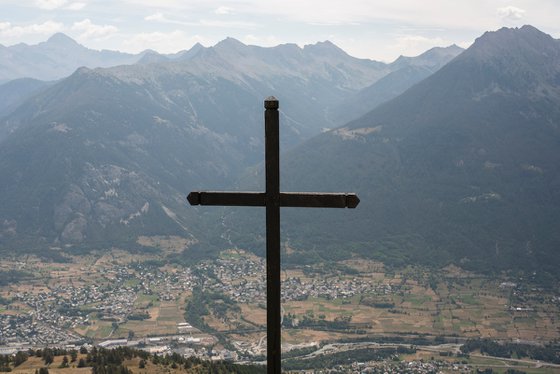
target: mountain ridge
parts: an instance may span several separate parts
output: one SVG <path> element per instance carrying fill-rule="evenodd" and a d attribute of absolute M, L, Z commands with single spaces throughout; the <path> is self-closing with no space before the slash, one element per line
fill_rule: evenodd
<path fill-rule="evenodd" d="M 322 258 L 339 259 L 354 255 L 366 256 L 395 265 L 414 263 L 442 266 L 452 263 L 465 268 L 484 272 L 518 271 L 545 276 L 557 276 L 556 268 L 560 263 L 560 215 L 560 183 L 560 104 L 556 80 L 560 70 L 558 41 L 531 27 L 516 30 L 504 29 L 483 35 L 471 47 L 433 74 L 390 101 L 344 126 L 313 138 L 286 155 L 283 170 L 284 190 L 355 191 L 362 201 L 355 211 L 330 213 L 301 211 L 297 213 L 287 210 L 284 234 L 290 241 L 291 248 L 302 248 L 285 261 L 302 261 L 304 248 L 319 248 Z M 512 36 L 518 41 L 487 52 L 487 41 Z"/>
<path fill-rule="evenodd" d="M 335 103 L 351 90 L 358 90 L 364 79 L 373 79 L 382 74 L 376 65 L 366 64 L 349 56 L 342 56 L 344 64 L 315 56 L 308 57 L 300 48 L 294 58 L 302 58 L 303 64 L 283 68 L 275 57 L 278 52 L 286 56 L 289 50 L 246 46 L 232 39 L 215 48 L 199 47 L 187 58 L 104 68 L 81 67 L 72 74 L 26 100 L 0 123 L 0 174 L 7 176 L 0 181 L 0 223 L 0 241 L 4 246 L 31 245 L 34 237 L 43 245 L 70 246 L 97 246 L 105 237 L 105 245 L 125 242 L 134 246 L 136 236 L 143 232 L 191 237 L 194 227 L 201 226 L 193 211 L 185 207 L 184 194 L 187 189 L 205 186 L 224 187 L 247 166 L 260 161 L 262 156 L 262 98 L 273 92 L 287 98 L 282 102 L 297 121 L 282 114 L 285 127 L 283 144 L 289 146 L 314 133 L 329 120 L 314 102 Z"/>
<path fill-rule="evenodd" d="M 290 44 L 269 48 L 251 46 L 229 39 L 219 48 L 198 46 L 187 58 L 108 68 L 81 68 L 16 109 L 0 126 L 0 175 L 7 176 L 0 181 L 0 237 L 3 247 L 38 243 L 71 248 L 134 243 L 137 235 L 176 235 L 199 240 L 198 255 L 208 246 L 225 246 L 226 238 L 241 247 L 257 236 L 262 223 L 249 222 L 250 233 L 230 223 L 238 216 L 225 213 L 217 217 L 200 209 L 185 207 L 184 194 L 198 188 L 227 188 L 245 167 L 262 161 L 262 99 L 273 92 L 280 99 L 283 150 L 333 122 L 328 112 L 336 104 L 367 86 L 364 77 L 379 85 L 390 74 L 401 71 L 406 92 L 377 106 L 362 117 L 312 139 L 282 157 L 282 190 L 356 191 L 363 201 L 357 210 L 332 213 L 287 211 L 283 234 L 295 251 L 286 257 L 287 262 L 303 261 L 308 247 L 325 259 L 341 259 L 357 255 L 401 265 L 411 262 L 438 265 L 453 264 L 486 271 L 517 269 L 533 271 L 548 257 L 547 272 L 558 263 L 558 254 L 548 249 L 558 242 L 555 186 L 560 160 L 556 151 L 559 111 L 557 98 L 556 41 L 538 34 L 548 55 L 538 60 L 539 43 L 512 43 L 506 53 L 497 48 L 489 60 L 477 58 L 487 39 L 496 37 L 489 33 L 450 61 L 412 60 L 397 70 L 337 53 L 335 59 Z M 430 76 L 407 88 L 408 77 L 422 72 Z M 508 80 L 512 72 L 521 72 L 514 82 Z M 516 63 L 537 59 L 538 63 Z M 517 32 L 531 34 L 531 28 Z"/>
<path fill-rule="evenodd" d="M 428 77 L 464 51 L 461 47 L 453 45 L 445 48 L 439 47 L 433 48 L 415 57 L 406 57 L 402 56 L 389 65 L 392 71 L 369 86 L 354 94 L 338 106 L 335 110 L 338 114 L 336 118 L 337 123 L 344 124 L 361 116 L 383 103 L 399 95 L 415 84 Z"/>

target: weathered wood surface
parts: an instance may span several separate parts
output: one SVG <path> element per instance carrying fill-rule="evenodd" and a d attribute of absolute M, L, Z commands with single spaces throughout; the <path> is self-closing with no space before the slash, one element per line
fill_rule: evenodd
<path fill-rule="evenodd" d="M 356 194 L 348 193 L 324 193 L 302 192 L 280 192 L 279 197 L 281 207 L 305 207 L 328 208 L 354 208 L 359 204 L 359 199 Z M 192 191 L 187 198 L 191 205 L 226 206 L 266 206 L 267 197 L 267 193 L 258 192 L 230 191 Z"/>
<path fill-rule="evenodd" d="M 274 97 L 270 97 L 265 100 L 265 159 L 266 197 L 266 257 L 267 279 L 267 373 L 281 374 L 281 294 L 280 225 L 280 167 L 279 144 L 279 120 L 278 101 Z"/>

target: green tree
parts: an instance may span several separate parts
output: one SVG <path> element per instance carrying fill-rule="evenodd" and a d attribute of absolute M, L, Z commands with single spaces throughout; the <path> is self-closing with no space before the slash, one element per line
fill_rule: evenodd
<path fill-rule="evenodd" d="M 27 361 L 28 357 L 28 354 L 24 352 L 17 352 L 14 358 L 14 367 L 16 367 L 23 363 L 23 362 Z"/>
<path fill-rule="evenodd" d="M 60 368 L 65 368 L 69 367 L 69 361 L 67 356 L 65 356 L 67 355 L 63 356 L 62 363 L 60 364 Z"/>
<path fill-rule="evenodd" d="M 45 348 L 42 353 L 42 357 L 46 365 L 47 365 L 51 364 L 54 360 L 54 355 L 53 351 L 49 348 Z"/>
<path fill-rule="evenodd" d="M 86 367 L 86 363 L 84 359 L 82 358 L 81 357 L 78 363 L 77 367 L 80 368 Z"/>

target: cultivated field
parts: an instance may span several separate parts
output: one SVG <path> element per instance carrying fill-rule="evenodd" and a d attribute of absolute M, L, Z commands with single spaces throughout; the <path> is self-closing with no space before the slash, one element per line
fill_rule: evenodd
<path fill-rule="evenodd" d="M 440 335 L 452 338 L 486 337 L 497 339 L 545 342 L 560 338 L 560 296 L 531 284 L 513 285 L 508 277 L 492 278 L 464 271 L 460 268 L 451 266 L 437 273 L 418 267 L 388 270 L 381 263 L 361 260 L 349 260 L 340 265 L 350 272 L 309 267 L 285 269 L 281 274 L 284 279 L 297 278 L 306 284 L 332 279 L 371 285 L 369 291 L 343 298 L 309 297 L 304 300 L 283 302 L 284 315 L 290 314 L 300 321 L 305 317 L 315 321 L 334 321 L 342 319 L 349 321 L 348 328 L 317 328 L 309 326 L 284 327 L 283 340 L 292 344 L 348 338 L 367 335 Z M 128 264 L 159 259 L 155 252 L 142 257 L 119 249 L 73 257 L 66 263 L 46 263 L 29 255 L 24 259 L 6 259 L 1 262 L 0 269 L 6 271 L 12 269 L 32 270 L 32 277 L 0 288 L 0 296 L 9 300 L 16 292 L 37 295 L 59 288 L 82 287 L 87 285 L 110 286 L 120 277 L 128 277 L 122 285 L 127 288 L 151 287 L 135 294 L 132 306 L 134 313 L 148 312 L 150 318 L 143 320 L 120 320 L 116 329 L 113 321 L 100 319 L 97 313 L 91 313 L 89 323 L 75 326 L 73 331 L 97 340 L 128 336 L 130 330 L 136 337 L 177 333 L 177 324 L 185 321 L 185 299 L 191 296 L 190 288 L 174 292 L 173 297 L 165 299 L 158 296 L 167 291 L 165 282 L 149 286 L 156 279 L 178 276 L 185 269 L 172 264 L 161 266 L 154 277 L 140 281 Z M 228 313 L 227 318 L 205 315 L 202 320 L 216 330 L 234 335 L 242 339 L 254 339 L 250 331 L 238 335 L 237 330 L 262 329 L 266 322 L 266 312 L 261 302 L 239 304 L 240 312 Z M 141 238 L 142 243 L 167 253 L 175 253 L 191 243 L 171 237 Z M 0 306 L 0 314 L 11 315 L 27 313 L 31 310 L 24 302 L 15 301 L 9 305 Z M 222 259 L 258 261 L 255 256 L 242 251 L 234 250 L 222 253 Z M 255 280 L 259 274 L 253 274 L 233 281 Z"/>

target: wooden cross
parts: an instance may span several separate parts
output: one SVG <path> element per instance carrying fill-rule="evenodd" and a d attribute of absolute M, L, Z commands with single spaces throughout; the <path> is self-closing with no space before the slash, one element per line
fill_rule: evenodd
<path fill-rule="evenodd" d="M 264 101 L 265 113 L 265 156 L 266 192 L 240 192 L 192 191 L 187 198 L 191 205 L 251 206 L 266 206 L 266 248 L 267 290 L 267 373 L 281 374 L 281 271 L 280 260 L 280 207 L 305 207 L 354 208 L 358 205 L 359 200 L 356 194 L 344 193 L 292 193 L 280 192 L 279 133 L 279 103 L 275 97 L 269 97 Z"/>

